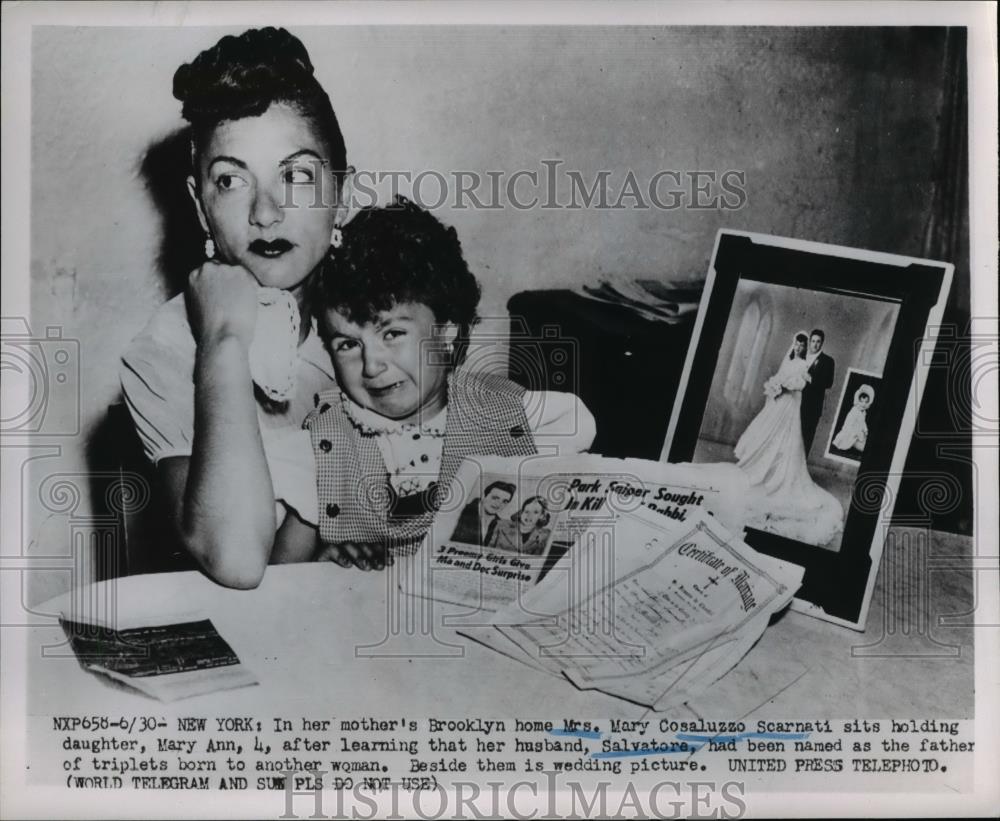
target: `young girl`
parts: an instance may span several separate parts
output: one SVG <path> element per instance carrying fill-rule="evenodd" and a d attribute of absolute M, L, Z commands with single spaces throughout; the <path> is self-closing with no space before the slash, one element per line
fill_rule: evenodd
<path fill-rule="evenodd" d="M 411 202 L 399 197 L 390 207 L 363 209 L 344 230 L 342 247 L 333 250 L 316 283 L 312 302 L 321 334 L 331 358 L 339 388 L 319 395 L 300 435 L 265 442 L 277 495 L 298 514 L 291 524 L 300 547 L 299 559 L 318 558 L 365 569 L 382 567 L 393 555 L 414 552 L 430 525 L 443 493 L 464 457 L 472 455 L 526 456 L 538 453 L 580 452 L 588 448 L 596 431 L 592 417 L 578 397 L 565 393 L 531 393 L 509 380 L 462 364 L 481 292 L 464 259 L 456 232 Z"/>

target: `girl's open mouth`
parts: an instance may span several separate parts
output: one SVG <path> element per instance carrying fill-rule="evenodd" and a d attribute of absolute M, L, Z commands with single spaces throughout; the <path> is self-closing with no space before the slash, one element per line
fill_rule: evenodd
<path fill-rule="evenodd" d="M 249 246 L 249 250 L 256 255 L 268 258 L 276 258 L 291 250 L 295 246 L 287 240 L 281 238 L 268 242 L 260 239 L 252 241 Z"/>
<path fill-rule="evenodd" d="M 378 397 L 382 397 L 390 393 L 400 387 L 403 383 L 399 381 L 382 387 L 376 388 L 371 387 L 367 389 L 369 394 Z"/>

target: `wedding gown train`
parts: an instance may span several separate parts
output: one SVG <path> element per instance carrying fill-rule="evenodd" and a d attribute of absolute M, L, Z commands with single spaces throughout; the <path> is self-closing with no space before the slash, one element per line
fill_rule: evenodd
<path fill-rule="evenodd" d="M 804 358 L 784 359 L 777 374 L 765 383 L 766 400 L 764 407 L 751 422 L 734 448 L 739 467 L 747 475 L 750 485 L 747 507 L 747 526 L 813 545 L 824 545 L 841 535 L 843 528 L 843 508 L 836 498 L 814 483 L 808 471 L 801 430 L 800 411 L 801 391 L 805 384 L 806 366 Z"/>

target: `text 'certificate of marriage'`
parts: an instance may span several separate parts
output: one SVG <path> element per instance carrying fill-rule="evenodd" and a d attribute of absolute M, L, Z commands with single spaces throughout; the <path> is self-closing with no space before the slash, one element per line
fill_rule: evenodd
<path fill-rule="evenodd" d="M 525 594 L 519 609 L 540 616 L 495 626 L 534 660 L 569 677 L 578 687 L 606 690 L 641 702 L 661 705 L 668 692 L 676 693 L 682 679 L 693 685 L 692 677 L 702 684 L 728 670 L 756 641 L 772 614 L 788 603 L 801 582 L 802 569 L 755 552 L 702 512 L 682 524 L 668 521 L 654 512 L 643 508 L 621 516 L 616 523 L 613 541 L 583 539 L 538 586 Z"/>

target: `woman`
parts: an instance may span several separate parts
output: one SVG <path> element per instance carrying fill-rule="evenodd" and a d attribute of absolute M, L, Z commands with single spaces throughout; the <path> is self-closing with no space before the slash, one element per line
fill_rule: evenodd
<path fill-rule="evenodd" d="M 539 496 L 534 496 L 527 499 L 522 505 L 519 512 L 513 515 L 510 521 L 502 524 L 496 530 L 491 546 L 501 549 L 528 555 L 540 555 L 544 550 L 551 532 L 547 527 L 550 517 L 545 500 Z"/>
<path fill-rule="evenodd" d="M 250 587 L 258 584 L 269 561 L 281 561 L 283 547 L 270 476 L 261 441 L 261 430 L 299 426 L 314 404 L 313 397 L 334 384 L 332 366 L 313 327 L 306 295 L 309 278 L 338 238 L 349 198 L 350 176 L 342 134 L 329 98 L 316 79 L 303 43 L 283 29 L 266 28 L 226 37 L 175 72 L 173 89 L 191 129 L 193 166 L 186 183 L 205 236 L 206 262 L 190 274 L 187 291 L 160 308 L 123 357 L 122 389 L 148 456 L 157 468 L 180 539 L 212 578 L 231 587 Z"/>
<path fill-rule="evenodd" d="M 843 523 L 843 509 L 835 498 L 812 481 L 807 468 L 800 418 L 801 391 L 810 380 L 805 358 L 809 338 L 803 331 L 795 335 L 792 346 L 775 375 L 764 383 L 765 404 L 738 441 L 734 451 L 740 468 L 747 476 L 751 485 L 747 505 L 747 525 L 785 537 L 817 545 L 825 545 L 841 534 Z"/>

